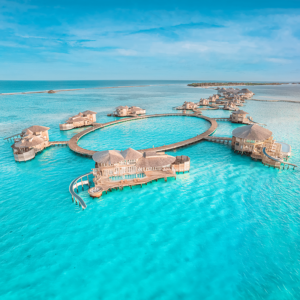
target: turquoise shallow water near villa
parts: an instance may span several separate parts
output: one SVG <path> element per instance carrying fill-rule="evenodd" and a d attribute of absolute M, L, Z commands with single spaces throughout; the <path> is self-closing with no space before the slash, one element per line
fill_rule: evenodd
<path fill-rule="evenodd" d="M 57 125 L 74 114 L 87 109 L 97 111 L 97 122 L 112 121 L 106 115 L 119 105 L 137 105 L 147 109 L 147 114 L 173 112 L 172 107 L 210 95 L 213 91 L 187 87 L 185 83 L 148 83 L 152 86 L 131 88 L 86 90 L 54 94 L 37 94 L 0 96 L 1 112 L 0 143 L 1 147 L 0 234 L 0 299 L 245 299 L 298 299 L 300 294 L 299 226 L 300 220 L 299 184 L 300 170 L 275 170 L 234 153 L 225 145 L 203 142 L 168 154 L 174 155 L 187 154 L 191 159 L 191 173 L 177 176 L 177 180 L 159 181 L 146 186 L 109 193 L 93 201 L 84 190 L 79 192 L 89 207 L 84 211 L 72 203 L 68 188 L 72 179 L 90 170 L 94 165 L 92 160 L 76 155 L 66 147 L 49 148 L 28 163 L 15 163 L 9 143 L 2 139 L 34 124 L 50 126 L 50 140 L 67 140 L 82 129 L 60 132 Z M 186 117 L 169 117 L 130 122 L 94 132 L 81 140 L 79 144 L 90 149 L 124 149 L 129 146 L 139 148 L 157 146 L 189 138 L 206 130 L 208 125 L 205 121 Z M 300 165 L 300 104 L 248 101 L 244 109 L 258 122 L 266 124 L 277 140 L 289 143 L 293 147 L 290 162 Z M 255 93 L 255 99 L 282 99 L 299 101 L 300 86 L 250 87 Z M 236 125 L 220 121 L 215 135 L 229 136 Z M 229 111 L 204 111 L 204 115 L 215 117 L 229 117 Z M 38 82 L 23 90 L 44 90 L 39 84 L 51 88 L 51 84 Z M 0 92 L 9 92 L 6 84 L 2 91 L 0 81 Z M 60 83 L 60 88 L 68 88 L 67 83 Z M 126 85 L 112 82 L 107 86 Z M 16 85 L 12 91 L 22 91 Z M 80 82 L 78 88 L 88 83 Z M 128 85 L 140 85 L 139 81 Z"/>

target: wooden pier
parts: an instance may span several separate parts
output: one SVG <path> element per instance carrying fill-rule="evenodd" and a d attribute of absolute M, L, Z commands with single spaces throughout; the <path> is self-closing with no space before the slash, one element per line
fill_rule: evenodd
<path fill-rule="evenodd" d="M 214 136 L 210 136 L 205 138 L 204 139 L 204 140 L 213 142 L 218 143 L 228 144 L 232 142 L 232 138 L 228 137 L 222 137 Z"/>
<path fill-rule="evenodd" d="M 169 113 L 167 114 L 160 114 L 135 117 L 126 118 L 106 123 L 102 124 L 94 123 L 93 126 L 79 133 L 72 137 L 68 143 L 69 148 L 73 151 L 81 155 L 90 157 L 98 151 L 87 150 L 77 145 L 79 139 L 88 134 L 96 130 L 106 127 L 126 122 L 143 119 L 150 118 L 158 117 L 177 116 L 182 116 L 195 117 L 203 119 L 211 123 L 211 125 L 209 129 L 203 133 L 193 138 L 185 140 L 184 141 L 158 147 L 138 150 L 142 152 L 147 151 L 168 151 L 183 147 L 185 147 L 199 142 L 212 134 L 216 131 L 218 125 L 215 119 L 204 116 L 196 114 Z"/>
<path fill-rule="evenodd" d="M 49 146 L 67 146 L 68 145 L 68 141 L 51 141 L 50 143 L 49 141 Z"/>
<path fill-rule="evenodd" d="M 3 139 L 8 141 L 10 141 L 8 142 L 14 141 L 15 138 L 21 138 L 21 133 L 20 133 L 13 135 Z"/>
<path fill-rule="evenodd" d="M 231 119 L 229 118 L 225 118 L 219 117 L 221 118 L 213 118 L 214 120 L 219 121 L 229 121 L 230 123 Z"/>

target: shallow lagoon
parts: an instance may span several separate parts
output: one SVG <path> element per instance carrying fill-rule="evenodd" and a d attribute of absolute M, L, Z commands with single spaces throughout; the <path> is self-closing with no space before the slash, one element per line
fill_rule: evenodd
<path fill-rule="evenodd" d="M 1 139 L 1 202 L 0 287 L 1 299 L 48 298 L 65 299 L 296 299 L 299 294 L 299 223 L 300 219 L 299 190 L 300 170 L 275 170 L 236 154 L 226 145 L 203 142 L 168 154 L 175 155 L 185 154 L 191 157 L 191 171 L 167 182 L 159 181 L 144 186 L 109 193 L 96 201 L 87 196 L 87 191 L 79 192 L 89 207 L 84 211 L 72 203 L 68 188 L 69 184 L 75 177 L 88 171 L 93 167 L 93 161 L 74 154 L 66 147 L 49 148 L 32 161 L 25 163 L 14 162 L 10 145 Z M 127 104 L 145 107 L 148 113 L 174 112 L 171 108 L 186 101 L 197 101 L 201 97 L 209 97 L 210 90 L 188 88 L 184 84 L 168 86 L 157 86 L 108 90 L 89 90 L 51 95 L 45 94 L 19 95 L 1 97 L 1 138 L 8 136 L 32 124 L 39 124 L 51 127 L 50 140 L 66 140 L 82 129 L 61 133 L 58 128 L 58 124 L 74 113 L 88 109 L 98 111 L 97 121 L 104 122 L 113 120 L 105 115 L 119 105 Z M 244 108 L 256 121 L 266 123 L 276 139 L 292 144 L 291 162 L 300 165 L 300 105 L 291 103 L 270 103 L 249 101 Z M 177 123 L 179 118 L 174 120 L 172 138 L 187 138 L 195 133 Z M 151 132 L 153 123 L 146 121 L 141 131 L 134 131 L 141 143 L 147 143 L 150 135 L 142 135 L 143 131 Z M 221 122 L 215 135 L 229 135 L 235 126 L 227 122 Z M 104 137 L 109 146 L 121 147 L 127 145 L 127 136 L 119 134 L 117 138 L 117 144 L 110 144 L 111 139 Z M 220 111 L 205 111 L 204 116 L 229 116 L 230 112 Z M 276 98 L 276 92 L 289 87 L 272 87 L 269 96 Z M 167 126 L 163 123 L 174 118 L 158 118 L 156 126 Z M 108 128 L 117 135 L 123 124 Z M 252 87 L 258 98 L 262 87 Z M 297 101 L 299 91 L 288 96 Z M 95 135 L 103 137 L 100 129 Z M 101 149 L 106 146 L 97 142 Z M 199 121 L 193 118 L 185 119 Z"/>

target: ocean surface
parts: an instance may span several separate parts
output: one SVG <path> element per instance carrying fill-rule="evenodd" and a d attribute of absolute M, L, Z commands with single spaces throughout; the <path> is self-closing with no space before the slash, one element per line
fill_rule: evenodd
<path fill-rule="evenodd" d="M 212 94 L 214 90 L 186 87 L 189 82 L 167 81 L 136 81 L 0 82 L 0 93 L 79 88 L 84 90 L 45 94 L 0 95 L 1 188 L 0 193 L 0 299 L 119 299 L 171 299 L 223 299 L 300 299 L 300 170 L 275 170 L 244 156 L 236 155 L 228 145 L 204 142 L 168 153 L 172 155 L 188 155 L 191 159 L 191 169 L 189 173 L 178 175 L 176 180 L 158 181 L 142 187 L 126 188 L 122 191 L 114 191 L 97 199 L 90 198 L 86 190 L 78 192 L 88 206 L 84 211 L 73 203 L 68 190 L 70 182 L 76 177 L 90 171 L 94 164 L 91 159 L 74 154 L 66 147 L 50 147 L 25 164 L 14 162 L 11 144 L 2 139 L 32 125 L 50 126 L 50 141 L 67 140 L 82 129 L 60 132 L 58 125 L 74 114 L 89 109 L 97 112 L 97 122 L 108 122 L 114 118 L 106 116 L 118 105 L 135 105 L 146 109 L 148 114 L 174 112 L 172 108 L 186 101 L 197 101 Z M 123 149 L 130 147 L 138 149 L 172 143 L 192 137 L 205 131 L 209 125 L 203 120 L 186 117 L 168 117 L 129 122 L 99 130 L 83 138 L 78 144 L 92 150 Z M 254 99 L 299 101 L 299 103 L 248 101 L 243 108 L 255 121 L 266 124 L 277 140 L 291 144 L 292 155 L 289 161 L 300 166 L 300 85 L 249 87 L 255 94 Z M 229 136 L 238 125 L 220 121 L 215 135 Z M 204 115 L 212 117 L 229 117 L 230 111 L 203 111 Z M 121 87 L 102 90 L 96 87 Z"/>

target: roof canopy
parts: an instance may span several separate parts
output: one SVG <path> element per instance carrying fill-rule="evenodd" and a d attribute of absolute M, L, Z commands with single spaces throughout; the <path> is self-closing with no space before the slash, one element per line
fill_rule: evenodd
<path fill-rule="evenodd" d="M 44 139 L 41 138 L 37 136 L 31 135 L 30 135 L 26 137 L 17 142 L 12 145 L 12 148 L 28 148 L 36 146 L 44 143 L 45 142 Z"/>
<path fill-rule="evenodd" d="M 166 155 L 157 155 L 159 156 L 147 157 L 143 157 L 139 159 L 136 165 L 136 167 L 144 168 L 151 167 L 151 168 L 156 167 L 162 167 L 167 166 L 175 162 L 176 158 L 172 156 Z"/>
<path fill-rule="evenodd" d="M 142 158 L 142 153 L 139 152 L 131 148 L 129 148 L 123 151 L 121 151 L 121 155 L 122 155 L 124 159 L 129 160 L 136 160 L 140 158 L 141 156 Z"/>
<path fill-rule="evenodd" d="M 22 129 L 22 133 L 24 133 L 28 130 L 29 130 L 33 133 L 40 132 L 48 131 L 50 128 L 48 127 L 36 125 L 34 125 L 32 126 L 27 128 L 23 130 Z"/>
<path fill-rule="evenodd" d="M 272 132 L 271 131 L 256 124 L 252 124 L 254 125 L 249 125 L 240 127 L 233 130 L 232 135 L 235 137 L 244 139 L 253 140 L 263 141 L 271 137 L 272 136 Z"/>
<path fill-rule="evenodd" d="M 249 89 L 245 88 L 239 91 L 241 93 L 252 93 Z"/>
<path fill-rule="evenodd" d="M 84 114 L 97 114 L 97 113 L 90 110 L 87 110 L 82 113 Z"/>
<path fill-rule="evenodd" d="M 247 115 L 248 113 L 242 110 L 238 110 L 233 112 L 235 114 L 240 114 Z"/>
<path fill-rule="evenodd" d="M 108 150 L 104 151 L 100 151 L 95 153 L 92 157 L 94 161 L 98 163 L 111 164 L 116 164 L 122 161 L 124 161 L 124 157 L 121 155 L 120 151 L 116 150 Z"/>

